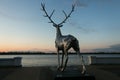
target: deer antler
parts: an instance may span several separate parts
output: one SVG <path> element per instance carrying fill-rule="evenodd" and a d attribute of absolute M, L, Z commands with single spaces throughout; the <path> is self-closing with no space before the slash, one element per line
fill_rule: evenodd
<path fill-rule="evenodd" d="M 65 14 L 65 19 L 60 23 L 57 25 L 62 25 L 64 22 L 65 24 L 65 22 L 70 16 L 73 11 L 74 11 L 75 5 L 72 5 L 72 9 L 71 12 L 67 15 L 65 11 L 63 9 L 64 16 Z"/>
<path fill-rule="evenodd" d="M 42 11 L 44 11 L 45 14 L 44 17 L 49 17 L 47 18 L 51 21 L 48 23 L 52 23 L 55 24 L 55 23 L 51 18 L 53 14 L 55 11 L 54 9 L 50 15 L 49 16 L 45 8 L 45 4 L 41 3 Z"/>

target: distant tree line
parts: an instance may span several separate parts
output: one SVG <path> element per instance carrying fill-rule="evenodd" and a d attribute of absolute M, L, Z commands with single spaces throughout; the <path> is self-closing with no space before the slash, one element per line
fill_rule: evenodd
<path fill-rule="evenodd" d="M 33 51 L 12 51 L 10 52 L 0 52 L 0 55 L 15 55 L 13 54 L 17 55 L 21 55 L 19 54 L 25 55 L 23 54 L 27 55 L 25 54 L 30 55 L 34 54 L 32 55 L 38 54 L 36 55 L 41 54 L 46 54 L 44 55 L 50 54 L 48 55 L 55 54 L 56 55 L 58 53 L 52 52 L 54 53 L 49 53 L 43 52 L 37 51 L 39 52 Z M 82 54 L 120 54 L 120 52 L 88 52 L 86 53 L 79 53 Z M 77 54 L 73 52 L 69 52 L 69 54 L 71 54 L 72 55 L 73 54 Z"/>

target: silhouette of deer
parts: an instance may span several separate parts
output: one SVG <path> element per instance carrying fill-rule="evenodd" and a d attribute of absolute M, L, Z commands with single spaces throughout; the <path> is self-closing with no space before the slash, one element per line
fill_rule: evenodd
<path fill-rule="evenodd" d="M 58 70 L 63 71 L 64 71 L 67 65 L 68 59 L 68 50 L 71 48 L 73 48 L 79 56 L 82 63 L 82 67 L 83 65 L 82 69 L 82 73 L 83 75 L 86 71 L 86 69 L 84 63 L 83 58 L 84 57 L 80 56 L 80 52 L 79 43 L 78 41 L 74 36 L 70 35 L 62 35 L 60 28 L 61 27 L 64 25 L 62 24 L 66 22 L 66 21 L 70 16 L 73 11 L 74 11 L 75 5 L 72 5 L 72 9 L 69 14 L 66 14 L 64 10 L 63 12 L 65 16 L 65 18 L 61 23 L 57 24 L 51 19 L 52 16 L 55 11 L 54 9 L 50 15 L 49 15 L 46 10 L 45 8 L 45 4 L 41 3 L 42 10 L 45 14 L 44 17 L 46 17 L 51 21 L 48 23 L 52 23 L 55 28 L 56 28 L 56 34 L 55 45 L 57 50 L 58 60 Z M 60 57 L 59 53 L 60 49 L 62 52 L 62 58 L 60 63 Z M 65 61 L 64 59 L 65 56 Z"/>

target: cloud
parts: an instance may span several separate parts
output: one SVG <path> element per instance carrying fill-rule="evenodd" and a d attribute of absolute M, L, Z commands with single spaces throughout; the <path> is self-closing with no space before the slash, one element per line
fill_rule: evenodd
<path fill-rule="evenodd" d="M 105 5 L 107 3 L 111 3 L 115 0 L 73 0 L 73 4 L 74 4 L 78 7 L 88 7 L 91 3 L 95 2 L 94 3 L 98 5 L 103 6 L 103 3 Z"/>
<path fill-rule="evenodd" d="M 18 19 L 14 16 L 8 14 L 2 11 L 0 11 L 0 15 L 6 18 L 13 19 L 11 20 L 15 20 Z"/>
<path fill-rule="evenodd" d="M 88 5 L 80 0 L 73 0 L 73 4 L 74 4 L 78 7 L 87 7 Z"/>
<path fill-rule="evenodd" d="M 30 17 L 32 16 L 27 17 L 23 17 L 19 15 L 17 16 L 8 14 L 8 13 L 0 10 L 0 16 L 1 16 L 8 19 L 16 21 L 38 21 L 39 17 Z"/>
<path fill-rule="evenodd" d="M 93 49 L 93 51 L 98 52 L 120 52 L 120 44 L 114 44 L 116 45 L 112 45 L 107 48 L 105 48 Z"/>
<path fill-rule="evenodd" d="M 10 16 L 6 14 L 1 11 L 0 10 L 0 15 L 4 16 L 5 17 L 10 17 Z"/>
<path fill-rule="evenodd" d="M 93 29 L 87 28 L 89 27 L 85 28 L 87 27 L 82 27 L 79 23 L 75 22 L 70 22 L 69 24 L 72 26 L 76 27 L 77 29 L 83 31 L 81 32 L 88 33 L 95 32 L 95 30 Z"/>

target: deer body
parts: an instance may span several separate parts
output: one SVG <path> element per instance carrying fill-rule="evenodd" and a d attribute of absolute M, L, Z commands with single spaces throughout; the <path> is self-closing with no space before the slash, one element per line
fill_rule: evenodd
<path fill-rule="evenodd" d="M 56 34 L 55 47 L 57 48 L 58 58 L 58 69 L 62 70 L 60 71 L 64 71 L 64 70 L 66 67 L 68 59 L 68 51 L 71 47 L 72 48 L 78 53 L 79 53 L 79 42 L 78 41 L 74 36 L 70 35 L 62 35 L 60 29 L 60 27 L 57 27 L 56 30 L 57 33 Z M 62 53 L 62 55 L 61 66 L 60 63 L 59 52 L 61 49 Z M 64 59 L 64 55 L 65 57 L 65 62 Z M 64 63 L 66 64 L 63 64 Z M 64 65 L 64 66 L 63 67 L 63 65 Z"/>
<path fill-rule="evenodd" d="M 64 10 L 63 12 L 65 16 L 65 18 L 61 23 L 57 24 L 51 19 L 52 16 L 55 10 L 53 10 L 53 11 L 49 16 L 45 8 L 45 4 L 42 4 L 41 2 L 42 10 L 44 11 L 45 15 L 46 18 L 47 16 L 50 21 L 50 23 L 53 23 L 53 25 L 56 29 L 56 33 L 55 46 L 57 50 L 58 60 L 58 70 L 63 71 L 64 71 L 65 67 L 66 68 L 68 60 L 68 50 L 71 48 L 73 48 L 79 56 L 82 63 L 83 69 L 82 68 L 82 73 L 83 75 L 86 71 L 86 70 L 82 56 L 80 56 L 80 52 L 79 43 L 78 41 L 74 36 L 70 35 L 62 35 L 60 28 L 60 27 L 64 26 L 61 24 L 65 23 L 65 21 L 69 18 L 71 14 L 74 10 L 74 6 L 73 4 L 71 12 L 67 15 Z M 60 58 L 59 51 L 62 51 L 62 58 L 60 62 Z"/>
<path fill-rule="evenodd" d="M 66 47 L 67 50 L 71 48 L 72 46 L 74 50 L 75 49 L 74 46 L 76 44 L 78 44 L 78 41 L 74 36 L 70 35 L 62 35 L 60 29 L 58 28 L 57 30 L 55 43 L 55 47 L 59 49 L 57 50 L 64 50 Z M 78 49 L 79 51 L 79 46 Z"/>

